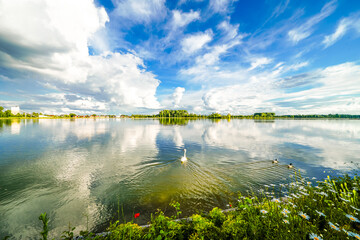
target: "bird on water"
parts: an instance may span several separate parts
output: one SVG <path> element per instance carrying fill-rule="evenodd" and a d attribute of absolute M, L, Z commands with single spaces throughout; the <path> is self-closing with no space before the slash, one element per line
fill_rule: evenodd
<path fill-rule="evenodd" d="M 293 168 L 293 166 L 291 162 L 287 167 L 289 168 Z"/>
<path fill-rule="evenodd" d="M 273 161 L 272 159 L 272 163 L 276 163 L 277 164 L 278 163 L 278 159 L 274 159 Z"/>
<path fill-rule="evenodd" d="M 187 161 L 186 153 L 186 149 L 184 149 L 184 155 L 181 159 L 181 161 L 182 163 Z"/>

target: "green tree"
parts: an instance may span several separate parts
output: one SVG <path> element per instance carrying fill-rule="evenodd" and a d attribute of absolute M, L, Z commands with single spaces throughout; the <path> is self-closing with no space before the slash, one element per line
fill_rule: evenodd
<path fill-rule="evenodd" d="M 12 115 L 11 110 L 6 110 L 5 113 L 5 117 L 9 117 L 13 116 L 13 113 Z"/>
<path fill-rule="evenodd" d="M 213 113 L 209 115 L 209 118 L 221 118 L 222 117 L 221 114 L 217 113 Z"/>
<path fill-rule="evenodd" d="M 71 113 L 68 115 L 72 118 L 76 116 L 76 114 L 75 113 Z"/>

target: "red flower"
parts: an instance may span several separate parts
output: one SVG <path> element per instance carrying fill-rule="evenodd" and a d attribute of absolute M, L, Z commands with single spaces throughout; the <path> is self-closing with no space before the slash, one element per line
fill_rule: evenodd
<path fill-rule="evenodd" d="M 229 204 L 230 207 L 233 207 L 231 206 L 233 205 Z"/>
<path fill-rule="evenodd" d="M 138 218 L 140 215 L 140 213 L 135 213 L 134 218 Z"/>

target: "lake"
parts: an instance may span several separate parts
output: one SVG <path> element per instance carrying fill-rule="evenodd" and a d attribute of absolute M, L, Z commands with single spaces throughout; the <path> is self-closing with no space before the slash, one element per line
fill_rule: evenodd
<path fill-rule="evenodd" d="M 90 229 L 103 232 L 110 221 L 121 220 L 132 220 L 133 213 L 141 213 L 135 222 L 141 224 L 146 224 L 151 214 L 160 208 L 168 214 L 173 213 L 168 204 L 173 200 L 180 202 L 184 216 L 218 207 L 225 208 L 229 202 L 233 202 L 239 192 L 244 194 L 252 190 L 256 191 L 266 184 L 277 184 L 289 181 L 294 173 L 294 169 L 288 169 L 287 164 L 292 163 L 303 176 L 320 179 L 325 178 L 328 174 L 337 175 L 358 170 L 360 162 L 360 120 L 282 120 L 262 121 L 237 119 L 212 121 L 208 119 L 202 120 L 147 119 L 142 120 L 122 119 L 32 119 L 24 120 L 15 119 L 11 120 L 0 120 L 0 237 L 10 235 L 17 239 L 39 238 L 42 225 L 38 219 L 39 213 L 48 212 L 50 219 L 51 237 L 60 236 L 70 223 L 79 230 Z M 188 163 L 180 164 L 184 148 L 187 149 Z M 275 158 L 279 158 L 279 164 L 274 164 L 270 161 Z"/>

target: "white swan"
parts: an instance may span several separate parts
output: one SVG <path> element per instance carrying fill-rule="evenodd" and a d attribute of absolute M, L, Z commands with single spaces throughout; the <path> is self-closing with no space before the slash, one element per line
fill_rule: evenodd
<path fill-rule="evenodd" d="M 184 155 L 181 159 L 181 161 L 182 163 L 187 161 L 186 153 L 186 149 L 184 149 Z"/>

